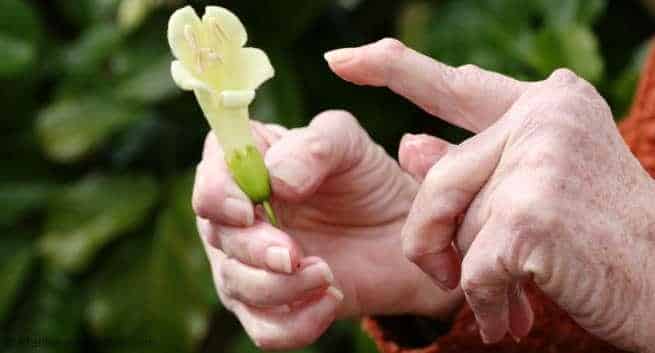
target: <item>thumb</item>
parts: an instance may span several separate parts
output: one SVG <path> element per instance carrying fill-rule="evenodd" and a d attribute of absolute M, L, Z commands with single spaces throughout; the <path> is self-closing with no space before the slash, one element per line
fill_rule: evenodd
<path fill-rule="evenodd" d="M 274 196 L 280 200 L 292 202 L 301 202 L 313 194 L 329 175 L 344 171 L 355 165 L 366 151 L 368 137 L 355 118 L 350 114 L 344 111 L 326 111 L 315 117 L 309 126 L 291 131 L 270 147 L 265 156 L 265 162 L 270 174 Z"/>
<path fill-rule="evenodd" d="M 418 182 L 422 182 L 425 177 L 432 166 L 439 161 L 442 157 L 455 148 L 455 146 L 446 141 L 439 138 L 424 134 L 417 135 L 411 134 L 405 134 L 402 138 L 400 143 L 398 155 L 400 167 L 414 177 Z"/>

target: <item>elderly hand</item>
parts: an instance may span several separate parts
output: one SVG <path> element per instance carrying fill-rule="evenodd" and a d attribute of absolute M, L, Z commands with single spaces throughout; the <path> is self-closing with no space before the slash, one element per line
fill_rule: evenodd
<path fill-rule="evenodd" d="M 225 307 L 234 312 L 257 345 L 265 349 L 289 349 L 305 346 L 318 338 L 335 318 L 358 315 L 411 313 L 438 317 L 448 315 L 463 299 L 462 293 L 440 290 L 427 275 L 403 256 L 400 233 L 419 185 L 379 146 L 374 143 L 351 115 L 337 110 L 318 115 L 308 127 L 290 130 L 278 126 L 253 123 L 253 131 L 271 174 L 274 206 L 282 228 L 277 229 L 268 224 L 230 177 L 219 146 L 212 133 L 207 138 L 202 161 L 198 167 L 192 204 L 198 217 L 198 227 L 210 260 L 217 290 Z"/>
<path fill-rule="evenodd" d="M 452 68 L 406 48 L 398 41 L 387 39 L 371 45 L 333 52 L 326 55 L 332 69 L 343 78 L 358 84 L 385 86 L 406 97 L 430 113 L 478 134 L 458 146 L 450 146 L 450 152 L 429 169 L 402 232 L 404 253 L 445 288 L 454 288 L 460 283 L 477 319 L 482 337 L 487 342 L 498 342 L 508 332 L 518 338 L 528 334 L 534 315 L 521 289 L 521 282 L 532 280 L 589 332 L 624 349 L 653 352 L 655 344 L 655 259 L 655 192 L 653 181 L 630 152 L 618 132 L 607 104 L 591 85 L 566 69 L 557 70 L 546 80 L 532 83 L 522 82 L 469 65 Z M 417 170 L 428 170 L 426 154 L 411 154 L 418 149 L 415 141 L 401 145 L 401 155 Z M 425 145 L 439 142 L 423 136 Z"/>

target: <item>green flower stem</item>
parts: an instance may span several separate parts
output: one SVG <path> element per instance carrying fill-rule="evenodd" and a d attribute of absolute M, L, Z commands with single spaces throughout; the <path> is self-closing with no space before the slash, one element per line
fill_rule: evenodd
<path fill-rule="evenodd" d="M 269 201 L 267 200 L 262 203 L 264 209 L 269 223 L 276 227 L 278 226 L 277 218 L 273 209 Z"/>

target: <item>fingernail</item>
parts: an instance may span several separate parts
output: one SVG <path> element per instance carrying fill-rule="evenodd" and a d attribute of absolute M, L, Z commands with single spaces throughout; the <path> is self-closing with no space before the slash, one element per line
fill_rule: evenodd
<path fill-rule="evenodd" d="M 432 277 L 442 289 L 449 290 L 450 290 L 449 285 L 449 276 L 447 272 L 441 270 L 437 270 L 429 274 L 432 276 Z"/>
<path fill-rule="evenodd" d="M 344 295 L 342 291 L 337 288 L 333 286 L 330 286 L 326 291 L 340 302 L 344 299 Z"/>
<path fill-rule="evenodd" d="M 351 48 L 344 48 L 342 49 L 338 49 L 329 51 L 324 54 L 324 57 L 327 62 L 333 64 L 338 64 L 346 62 L 351 60 L 354 55 L 354 50 Z"/>
<path fill-rule="evenodd" d="M 334 283 L 334 277 L 328 265 L 324 262 L 319 262 L 309 266 L 303 270 L 303 274 L 309 277 L 322 277 L 323 281 L 331 284 Z M 313 273 L 314 271 L 318 273 L 315 276 Z"/>
<path fill-rule="evenodd" d="M 427 254 L 419 257 L 416 263 L 420 267 L 432 278 L 435 284 L 444 290 L 451 290 L 457 287 L 457 279 L 455 278 L 456 274 L 452 273 L 449 264 L 449 259 L 445 254 L 441 253 L 439 254 Z"/>
<path fill-rule="evenodd" d="M 405 144 L 404 149 L 405 156 L 403 156 L 407 161 L 407 168 L 409 172 L 415 174 L 419 171 L 420 165 L 417 155 L 420 153 L 416 145 L 413 141 L 410 141 Z"/>
<path fill-rule="evenodd" d="M 251 205 L 247 202 L 243 200 L 231 197 L 227 197 L 224 202 L 224 211 L 227 217 L 233 220 L 237 221 L 242 222 L 246 225 L 251 225 L 254 221 L 254 216 L 253 211 Z"/>
<path fill-rule="evenodd" d="M 290 274 L 292 273 L 292 267 L 290 253 L 288 249 L 281 247 L 276 246 L 272 246 L 266 249 L 266 263 L 269 268 L 274 271 L 279 272 Z"/>
<path fill-rule="evenodd" d="M 280 181 L 295 190 L 300 189 L 306 184 L 309 179 L 309 176 L 306 165 L 295 159 L 287 159 L 269 166 L 269 170 L 271 177 Z"/>

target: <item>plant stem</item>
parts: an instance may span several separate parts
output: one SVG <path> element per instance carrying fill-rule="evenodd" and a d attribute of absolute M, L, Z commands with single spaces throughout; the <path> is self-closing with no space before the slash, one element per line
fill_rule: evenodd
<path fill-rule="evenodd" d="M 277 219 L 274 211 L 269 201 L 267 200 L 262 202 L 262 204 L 266 214 L 267 218 L 271 225 L 277 227 L 278 225 Z"/>

